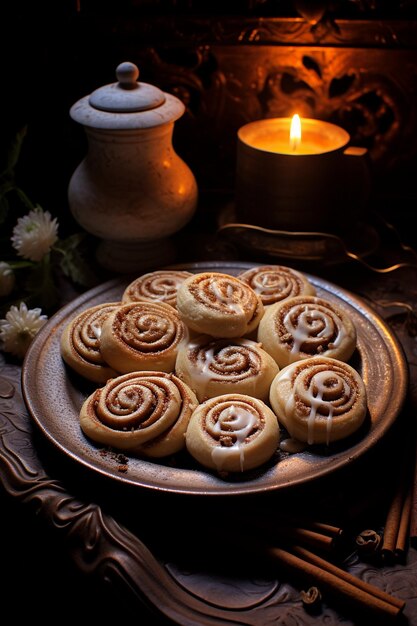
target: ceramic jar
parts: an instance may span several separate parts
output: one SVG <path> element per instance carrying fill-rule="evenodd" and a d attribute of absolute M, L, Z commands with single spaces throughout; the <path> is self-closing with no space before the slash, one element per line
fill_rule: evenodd
<path fill-rule="evenodd" d="M 195 212 L 198 194 L 196 180 L 191 170 L 175 151 L 172 144 L 174 122 L 183 115 L 185 108 L 180 100 L 150 84 L 138 81 L 139 69 L 132 63 L 124 62 L 115 69 L 118 82 L 103 86 L 77 102 L 69 109 L 72 119 L 84 126 L 88 141 L 88 152 L 73 174 L 69 182 L 68 195 L 69 207 L 76 221 L 88 232 L 101 240 L 97 252 L 98 261 L 106 268 L 120 272 L 129 272 L 142 270 L 171 261 L 174 253 L 169 237 L 185 226 Z"/>

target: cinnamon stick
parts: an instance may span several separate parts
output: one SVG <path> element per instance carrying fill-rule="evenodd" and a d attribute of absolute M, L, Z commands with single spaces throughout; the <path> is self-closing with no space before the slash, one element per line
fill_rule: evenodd
<path fill-rule="evenodd" d="M 306 528 L 295 527 L 293 528 L 277 528 L 277 536 L 286 539 L 294 539 L 299 542 L 304 543 L 310 546 L 327 551 L 331 550 L 334 546 L 335 541 L 335 537 L 323 534 Z"/>
<path fill-rule="evenodd" d="M 405 601 L 399 599 L 393 596 L 373 585 L 369 584 L 330 562 L 324 559 L 318 555 L 300 546 L 295 546 L 294 550 L 299 556 L 320 567 L 332 573 L 349 583 L 395 606 L 398 608 L 403 609 L 405 605 Z"/>
<path fill-rule="evenodd" d="M 415 463 L 413 458 L 410 467 L 410 460 L 409 455 L 406 455 L 401 472 L 399 474 L 395 491 L 386 516 L 381 550 L 382 558 L 388 561 L 392 561 L 395 559 L 403 559 L 406 552 L 410 535 L 410 523 L 412 512 L 413 501 L 416 497 L 414 486 L 414 470 Z"/>
<path fill-rule="evenodd" d="M 411 508 L 410 531 L 410 537 L 413 542 L 416 542 L 417 538 L 417 464 L 416 460 L 417 456 L 417 445 L 415 451 L 414 464 L 414 469 L 412 483 Z M 416 438 L 416 444 L 417 444 L 417 436 Z"/>
<path fill-rule="evenodd" d="M 308 529 L 326 535 L 334 537 L 339 537 L 344 533 L 343 529 L 334 525 L 305 517 L 283 516 L 281 520 L 285 525 Z M 278 524 L 280 523 L 280 518 L 278 518 Z"/>
<path fill-rule="evenodd" d="M 402 481 L 394 494 L 394 495 L 388 510 L 385 522 L 382 549 L 382 557 L 387 560 L 392 560 L 397 542 L 397 538 L 400 526 L 401 519 L 405 494 L 405 486 Z"/>
<path fill-rule="evenodd" d="M 336 537 L 340 537 L 344 531 L 340 528 L 330 524 L 315 521 L 311 520 L 312 521 L 306 521 L 306 527 L 331 536 Z"/>
<path fill-rule="evenodd" d="M 290 516 L 281 516 L 274 518 L 269 517 L 265 515 L 258 518 L 254 518 L 252 523 L 257 527 L 265 531 L 272 540 L 279 540 L 280 538 L 284 540 L 293 539 L 313 547 L 327 551 L 332 550 L 341 539 L 343 535 L 343 529 L 330 524 L 313 520 L 294 518 Z"/>
<path fill-rule="evenodd" d="M 403 503 L 394 552 L 396 557 L 399 559 L 403 558 L 407 548 L 407 543 L 409 535 L 409 531 L 411 514 L 413 491 L 411 485 L 407 490 Z"/>
<path fill-rule="evenodd" d="M 371 612 L 376 617 L 393 619 L 398 617 L 403 610 L 406 603 L 361 580 L 305 549 L 295 545 L 290 552 L 282 548 L 267 548 L 267 554 L 291 571 L 309 580 L 313 580 L 325 591 L 337 598 L 346 601 L 358 608 Z"/>

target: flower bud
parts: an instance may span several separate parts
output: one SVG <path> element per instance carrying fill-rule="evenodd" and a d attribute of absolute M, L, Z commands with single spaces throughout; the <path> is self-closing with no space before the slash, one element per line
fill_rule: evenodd
<path fill-rule="evenodd" d="M 14 288 L 15 280 L 15 276 L 13 271 L 9 264 L 5 262 L 0 262 L 0 297 L 4 297 L 10 294 Z"/>

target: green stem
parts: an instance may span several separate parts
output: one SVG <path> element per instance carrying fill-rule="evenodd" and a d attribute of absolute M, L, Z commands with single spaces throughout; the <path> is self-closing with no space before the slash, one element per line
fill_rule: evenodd
<path fill-rule="evenodd" d="M 24 191 L 18 187 L 13 188 L 16 192 L 19 198 L 22 202 L 29 210 L 33 210 L 36 208 L 35 206 Z"/>

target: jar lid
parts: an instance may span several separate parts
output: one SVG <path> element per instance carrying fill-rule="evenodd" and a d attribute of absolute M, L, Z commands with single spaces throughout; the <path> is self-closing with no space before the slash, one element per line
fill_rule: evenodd
<path fill-rule="evenodd" d="M 74 104 L 70 110 L 71 117 L 76 121 L 88 127 L 107 130 L 116 129 L 120 130 L 137 129 L 144 129 L 175 121 L 184 113 L 185 107 L 181 100 L 171 94 L 166 93 L 152 85 L 138 81 L 139 73 L 138 67 L 130 62 L 123 62 L 117 66 L 116 71 L 117 82 L 105 85 L 97 89 Z"/>
<path fill-rule="evenodd" d="M 139 112 L 155 108 L 161 105 L 165 102 L 165 97 L 163 92 L 156 87 L 147 83 L 138 82 L 139 70 L 135 64 L 128 62 L 122 62 L 116 69 L 116 75 L 118 82 L 112 83 L 99 88 L 90 94 L 89 99 L 89 104 L 93 107 L 102 111 L 117 112 Z"/>

